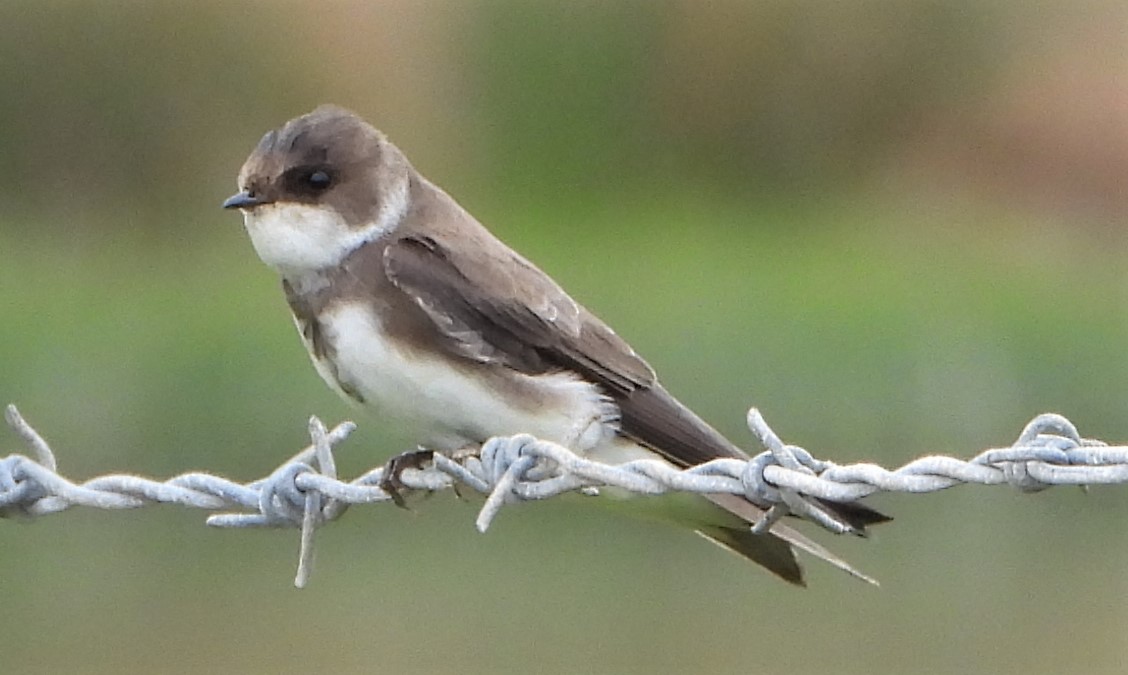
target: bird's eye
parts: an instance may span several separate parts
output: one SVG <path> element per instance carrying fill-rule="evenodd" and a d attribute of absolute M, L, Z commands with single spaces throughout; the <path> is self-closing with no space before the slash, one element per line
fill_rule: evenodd
<path fill-rule="evenodd" d="M 310 188 L 316 191 L 322 191 L 331 186 L 332 179 L 328 172 L 321 170 L 315 170 L 307 176 L 306 181 Z"/>

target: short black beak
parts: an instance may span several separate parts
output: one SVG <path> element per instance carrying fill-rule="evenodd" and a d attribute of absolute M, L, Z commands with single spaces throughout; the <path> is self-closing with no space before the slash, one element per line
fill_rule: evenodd
<path fill-rule="evenodd" d="M 251 209 L 267 202 L 259 197 L 254 196 L 249 192 L 245 190 L 229 197 L 221 206 L 225 209 Z"/>

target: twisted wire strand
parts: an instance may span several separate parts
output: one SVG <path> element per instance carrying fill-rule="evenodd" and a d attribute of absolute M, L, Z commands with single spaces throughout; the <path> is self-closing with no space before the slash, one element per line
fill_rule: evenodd
<path fill-rule="evenodd" d="M 1012 446 L 985 450 L 968 461 L 941 455 L 925 456 L 892 471 L 871 463 L 840 465 L 816 458 L 801 447 L 785 444 L 772 430 L 755 407 L 748 412 L 747 424 L 765 450 L 749 460 L 721 459 L 679 470 L 660 460 L 638 460 L 614 466 L 588 460 L 559 445 L 524 434 L 490 439 L 476 452 L 449 457 L 435 452 L 429 466 L 404 469 L 397 478 L 406 489 L 432 492 L 462 486 L 487 496 L 475 524 L 484 533 L 506 504 L 546 499 L 568 492 L 598 493 L 600 488 L 611 487 L 647 495 L 681 492 L 740 494 L 767 511 L 752 530 L 762 532 L 788 513 L 803 517 L 838 535 L 855 531 L 819 501 L 850 502 L 878 492 L 927 493 L 963 484 L 1008 485 L 1029 493 L 1054 486 L 1128 483 L 1128 446 L 1109 446 L 1101 441 L 1083 438 L 1068 418 L 1052 413 L 1041 414 L 1028 423 Z M 161 481 L 128 474 L 110 474 L 75 483 L 58 474 L 56 457 L 45 439 L 24 419 L 12 404 L 4 412 L 8 424 L 27 446 L 30 455 L 12 454 L 0 459 L 0 517 L 37 517 L 80 506 L 108 509 L 136 508 L 154 503 L 170 503 L 212 511 L 237 508 L 239 512 L 210 514 L 206 524 L 217 527 L 296 527 L 302 531 L 296 586 L 309 583 L 316 528 L 341 516 L 349 505 L 393 502 L 394 496 L 380 487 L 388 467 L 377 467 L 350 481 L 338 479 L 334 451 L 356 427 L 348 421 L 328 430 L 316 416 L 309 419 L 311 444 L 263 478 L 244 484 L 203 472 L 186 473 Z"/>

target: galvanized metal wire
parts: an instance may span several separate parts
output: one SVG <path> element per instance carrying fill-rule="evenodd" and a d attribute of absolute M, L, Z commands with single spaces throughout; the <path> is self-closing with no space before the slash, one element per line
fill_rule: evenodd
<path fill-rule="evenodd" d="M 674 491 L 741 494 L 767 511 L 753 529 L 761 533 L 785 515 L 795 514 L 839 535 L 854 529 L 825 508 L 819 501 L 853 501 L 878 492 L 926 493 L 962 484 L 1007 485 L 1029 493 L 1054 486 L 1128 483 L 1128 446 L 1113 446 L 1083 437 L 1065 416 L 1049 413 L 1036 416 L 1009 447 L 989 449 L 968 460 L 938 455 L 922 457 L 891 471 L 870 463 L 840 465 L 818 459 L 802 448 L 784 443 L 769 427 L 757 409 L 748 412 L 748 426 L 765 450 L 750 460 L 720 459 L 681 471 L 659 460 L 638 460 L 614 466 L 588 460 L 559 445 L 523 435 L 490 439 L 477 450 L 450 457 L 435 452 L 422 468 L 404 468 L 397 479 L 408 490 L 437 492 L 461 485 L 487 496 L 475 523 L 483 533 L 506 505 L 580 491 L 591 494 L 608 487 L 654 496 Z M 333 451 L 356 427 L 346 421 L 329 430 L 314 416 L 309 423 L 311 445 L 289 459 L 267 476 L 244 485 L 209 473 L 191 472 L 161 481 L 128 474 L 103 475 L 78 484 L 58 473 L 56 458 L 48 443 L 10 404 L 6 410 L 6 421 L 27 446 L 29 454 L 12 454 L 0 460 L 0 517 L 37 517 L 79 506 L 120 510 L 164 502 L 213 511 L 234 509 L 238 511 L 209 515 L 206 524 L 217 527 L 292 527 L 301 529 L 301 551 L 295 584 L 302 588 L 310 578 L 315 533 L 319 526 L 339 518 L 350 505 L 392 502 L 397 497 L 381 487 L 388 466 L 377 467 L 349 481 L 338 479 Z"/>

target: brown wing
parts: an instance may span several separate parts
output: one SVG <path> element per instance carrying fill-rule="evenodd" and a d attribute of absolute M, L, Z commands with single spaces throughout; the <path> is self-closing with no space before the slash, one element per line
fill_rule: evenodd
<path fill-rule="evenodd" d="M 392 282 L 414 300 L 448 338 L 450 348 L 467 357 L 482 362 L 498 363 L 531 374 L 563 369 L 571 370 L 596 383 L 619 404 L 621 433 L 652 449 L 679 467 L 692 466 L 720 457 L 743 457 L 747 456 L 659 385 L 651 367 L 610 328 L 567 295 L 565 291 L 539 269 L 494 239 L 491 246 L 452 246 L 434 234 L 409 234 L 390 243 L 383 254 L 386 271 Z M 477 229 L 476 236 L 491 236 Z"/>
<path fill-rule="evenodd" d="M 384 265 L 390 281 L 414 300 L 450 340 L 450 347 L 462 355 L 481 362 L 502 364 L 522 372 L 533 374 L 562 369 L 573 370 L 600 384 L 609 395 L 623 395 L 655 384 L 655 374 L 648 364 L 608 327 L 571 299 L 554 281 L 530 263 L 503 246 L 455 248 L 430 235 L 411 234 L 391 242 L 385 250 Z"/>

